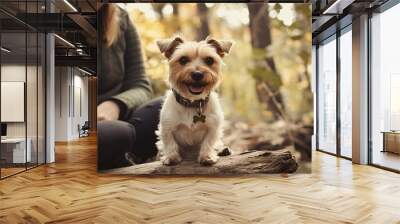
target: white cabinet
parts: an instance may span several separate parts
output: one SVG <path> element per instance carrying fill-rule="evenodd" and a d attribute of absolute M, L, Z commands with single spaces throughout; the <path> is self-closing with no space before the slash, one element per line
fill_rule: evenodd
<path fill-rule="evenodd" d="M 1 142 L 2 148 L 2 152 L 7 152 L 5 156 L 1 157 L 6 160 L 7 163 L 20 163 L 31 162 L 32 152 L 31 154 L 32 143 L 31 139 L 27 138 L 26 143 L 24 138 L 9 138 L 5 139 L 2 139 Z M 27 142 L 27 146 L 25 151 L 25 146 Z"/>

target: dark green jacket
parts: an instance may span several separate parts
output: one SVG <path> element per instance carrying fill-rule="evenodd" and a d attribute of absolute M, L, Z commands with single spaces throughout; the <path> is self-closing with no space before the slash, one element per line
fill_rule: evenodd
<path fill-rule="evenodd" d="M 119 34 L 119 38 L 108 48 L 103 40 L 102 42 L 101 51 L 101 59 L 100 72 L 98 76 L 98 104 L 107 100 L 115 100 L 119 105 L 121 110 L 120 119 L 125 120 L 128 114 L 150 99 L 152 95 L 152 89 L 149 81 L 145 74 L 144 64 L 139 36 L 135 28 L 131 22 L 127 13 L 121 9 L 120 12 L 120 25 L 121 29 Z M 102 26 L 99 26 L 99 33 L 103 34 Z M 100 11 L 100 16 L 102 16 L 101 9 Z"/>

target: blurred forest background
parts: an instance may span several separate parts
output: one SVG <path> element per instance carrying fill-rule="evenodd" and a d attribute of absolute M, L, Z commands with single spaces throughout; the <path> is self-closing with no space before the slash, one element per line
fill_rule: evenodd
<path fill-rule="evenodd" d="M 216 39 L 229 39 L 235 42 L 230 54 L 224 58 L 223 75 L 223 81 L 219 91 L 228 127 L 226 141 L 232 146 L 239 148 L 247 147 L 284 146 L 290 144 L 301 153 L 300 157 L 302 161 L 311 161 L 311 139 L 313 120 L 313 96 L 311 90 L 311 4 L 237 3 L 180 3 L 176 4 L 166 3 L 123 3 L 118 4 L 128 12 L 140 35 L 146 62 L 146 72 L 151 79 L 156 95 L 163 95 L 168 87 L 166 82 L 168 71 L 168 65 L 155 43 L 157 39 L 168 38 L 179 35 L 188 40 L 203 40 L 209 35 Z M 244 141 L 235 143 L 239 134 Z"/>

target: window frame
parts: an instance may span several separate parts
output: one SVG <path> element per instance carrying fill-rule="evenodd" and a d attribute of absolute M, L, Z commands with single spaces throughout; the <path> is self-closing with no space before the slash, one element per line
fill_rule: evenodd
<path fill-rule="evenodd" d="M 340 83 L 341 79 L 340 54 L 340 40 L 341 36 L 348 32 L 352 32 L 352 17 L 349 15 L 336 22 L 340 24 L 338 28 L 338 24 L 334 24 L 326 30 L 328 33 L 321 33 L 322 38 L 317 40 L 316 47 L 316 77 L 316 112 L 315 116 L 316 122 L 316 151 L 322 152 L 328 154 L 351 161 L 352 158 L 342 155 L 341 150 L 341 130 L 340 107 L 341 100 L 340 97 Z M 320 104 L 319 99 L 319 86 L 320 82 L 319 67 L 319 55 L 318 50 L 322 42 L 336 41 L 336 104 L 336 153 L 329 152 L 319 147 L 319 132 L 320 134 L 319 125 L 320 120 L 319 115 L 319 108 Z M 336 29 L 336 32 L 332 32 L 332 29 Z M 336 35 L 334 39 L 331 38 Z M 333 40 L 329 40 L 330 38 Z"/>

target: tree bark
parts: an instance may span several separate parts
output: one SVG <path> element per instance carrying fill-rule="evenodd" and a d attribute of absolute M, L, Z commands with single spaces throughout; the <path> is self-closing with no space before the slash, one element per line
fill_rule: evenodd
<path fill-rule="evenodd" d="M 173 10 L 173 15 L 175 16 L 179 16 L 179 7 L 178 3 L 174 3 L 172 4 Z"/>
<path fill-rule="evenodd" d="M 152 6 L 154 10 L 155 11 L 159 14 L 160 18 L 160 20 L 161 22 L 164 18 L 164 13 L 163 15 L 162 10 L 165 5 L 165 3 L 158 3 L 156 4 L 152 4 Z"/>
<path fill-rule="evenodd" d="M 200 41 L 206 39 L 206 38 L 210 33 L 208 20 L 207 15 L 208 17 L 208 9 L 205 4 L 206 3 L 197 3 L 197 13 L 200 19 L 200 27 L 197 34 L 197 40 Z"/>
<path fill-rule="evenodd" d="M 174 3 L 172 4 L 173 10 L 173 18 L 175 18 L 171 21 L 173 21 L 173 24 L 169 24 L 173 29 L 176 32 L 181 32 L 181 22 L 179 17 L 180 13 L 179 9 L 179 5 L 178 3 Z"/>
<path fill-rule="evenodd" d="M 272 43 L 270 22 L 268 5 L 263 3 L 248 3 L 248 7 L 249 13 L 251 37 L 252 45 L 255 48 L 264 49 Z M 266 62 L 272 71 L 276 72 L 276 67 L 273 58 L 266 58 Z"/>
<path fill-rule="evenodd" d="M 272 44 L 271 32 L 271 28 L 269 14 L 268 4 L 260 3 L 248 3 L 250 26 L 251 39 L 252 47 L 257 50 L 266 50 L 266 48 Z M 264 82 L 268 89 L 271 94 L 266 94 L 265 91 L 258 91 L 261 89 L 257 85 L 257 92 L 259 99 L 266 103 L 268 108 L 276 119 L 282 117 L 282 113 L 284 110 L 284 105 L 282 96 L 280 92 L 281 78 L 277 70 L 275 62 L 272 57 L 266 57 L 263 59 L 265 64 L 265 69 L 270 70 L 271 79 L 276 81 L 273 83 L 266 81 L 260 80 L 256 80 L 260 82 Z"/>
<path fill-rule="evenodd" d="M 293 138 L 293 144 L 295 149 L 301 154 L 300 159 L 303 161 L 311 161 L 311 153 L 312 153 L 311 149 L 312 141 L 311 142 L 311 137 L 313 133 L 313 126 L 311 125 L 301 125 L 291 130 Z"/>
<path fill-rule="evenodd" d="M 122 168 L 114 169 L 107 171 L 107 173 L 116 174 L 130 174 L 137 175 L 160 174 L 196 175 L 217 175 L 240 174 L 261 174 L 284 173 L 294 173 L 297 169 L 298 165 L 295 159 L 289 151 L 284 151 L 250 151 L 235 155 L 220 157 L 219 161 L 212 166 L 202 166 L 196 161 L 184 161 L 175 166 L 166 166 L 161 163 L 163 162 L 158 161 Z"/>

